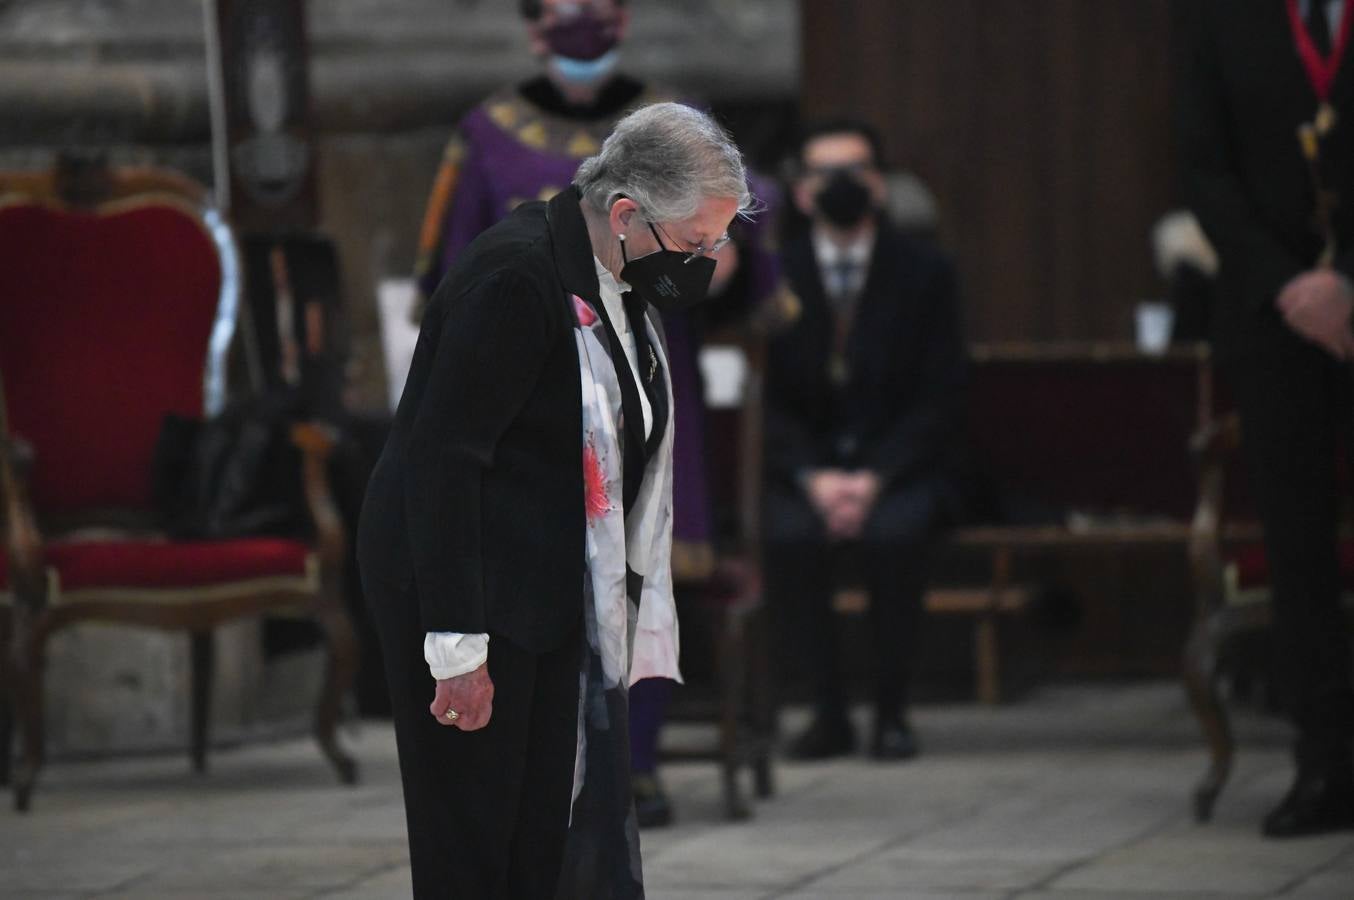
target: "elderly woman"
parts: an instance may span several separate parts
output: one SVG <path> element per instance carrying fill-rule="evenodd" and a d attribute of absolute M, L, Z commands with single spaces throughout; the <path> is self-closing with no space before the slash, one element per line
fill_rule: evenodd
<path fill-rule="evenodd" d="M 416 897 L 633 899 L 644 894 L 628 778 L 627 687 L 643 677 L 679 678 L 670 570 L 673 403 L 658 311 L 682 307 L 703 299 L 730 221 L 751 205 L 741 153 L 710 117 L 684 106 L 663 102 L 621 119 L 596 156 L 583 161 L 570 187 L 546 203 L 526 203 L 467 247 L 432 298 L 389 442 L 371 479 L 358 538 L 362 575 L 380 630 L 392 694 Z"/>

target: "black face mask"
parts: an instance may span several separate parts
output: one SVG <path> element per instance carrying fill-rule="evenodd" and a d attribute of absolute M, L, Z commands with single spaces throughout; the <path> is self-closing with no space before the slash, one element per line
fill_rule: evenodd
<path fill-rule="evenodd" d="M 859 224 L 871 209 L 871 195 L 868 187 L 844 170 L 837 170 L 829 178 L 826 184 L 816 195 L 815 202 L 818 210 L 832 224 L 842 228 L 851 228 Z"/>
<path fill-rule="evenodd" d="M 664 249 L 630 260 L 626 257 L 625 242 L 621 239 L 621 250 L 624 264 L 620 276 L 636 294 L 661 312 L 670 312 L 688 309 L 706 299 L 709 287 L 717 265 L 714 259 L 706 257 L 691 258 L 689 253 Z M 652 224 L 648 225 L 662 249 L 663 244 Z"/>

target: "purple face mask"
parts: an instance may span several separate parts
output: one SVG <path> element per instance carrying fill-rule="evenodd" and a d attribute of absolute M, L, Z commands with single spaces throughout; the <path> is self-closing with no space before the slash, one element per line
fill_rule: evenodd
<path fill-rule="evenodd" d="M 585 10 L 579 14 L 553 26 L 545 33 L 544 37 L 553 54 L 575 60 L 590 61 L 598 59 L 613 49 L 619 43 L 616 22 L 599 19 L 591 11 Z"/>

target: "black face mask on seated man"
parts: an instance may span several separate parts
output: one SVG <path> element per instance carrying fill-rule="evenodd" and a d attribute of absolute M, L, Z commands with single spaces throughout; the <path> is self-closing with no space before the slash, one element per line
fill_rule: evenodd
<path fill-rule="evenodd" d="M 871 208 L 871 196 L 869 188 L 845 169 L 838 169 L 832 172 L 823 188 L 815 196 L 816 207 L 830 223 L 841 228 L 853 228 L 863 220 Z"/>
<path fill-rule="evenodd" d="M 636 294 L 661 312 L 672 312 L 688 309 L 705 300 L 717 265 L 716 260 L 705 256 L 693 256 L 689 253 L 666 249 L 651 222 L 649 227 L 661 249 L 630 261 L 626 255 L 624 236 L 620 236 L 622 257 L 625 264 L 620 273 L 621 280 L 627 283 Z"/>

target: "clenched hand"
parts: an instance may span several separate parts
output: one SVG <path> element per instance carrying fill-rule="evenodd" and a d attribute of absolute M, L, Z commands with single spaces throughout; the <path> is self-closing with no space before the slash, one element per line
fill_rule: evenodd
<path fill-rule="evenodd" d="M 431 714 L 441 725 L 459 728 L 464 731 L 475 731 L 483 728 L 489 723 L 492 713 L 494 688 L 486 664 L 468 673 L 448 679 L 437 680 L 435 694 L 429 708 Z M 454 722 L 446 716 L 447 710 L 455 710 L 458 716 Z"/>
<path fill-rule="evenodd" d="M 1277 304 L 1287 324 L 1298 334 L 1319 346 L 1338 360 L 1354 360 L 1354 336 L 1350 329 L 1351 313 L 1354 309 L 1354 286 L 1335 270 L 1319 269 L 1301 274 L 1288 283 L 1280 294 Z"/>
<path fill-rule="evenodd" d="M 872 512 L 882 486 L 879 478 L 875 473 L 865 470 L 850 472 L 834 469 L 822 469 L 809 474 L 805 486 L 810 501 L 823 520 L 829 537 L 834 540 L 848 540 L 860 537 L 865 523 Z"/>

